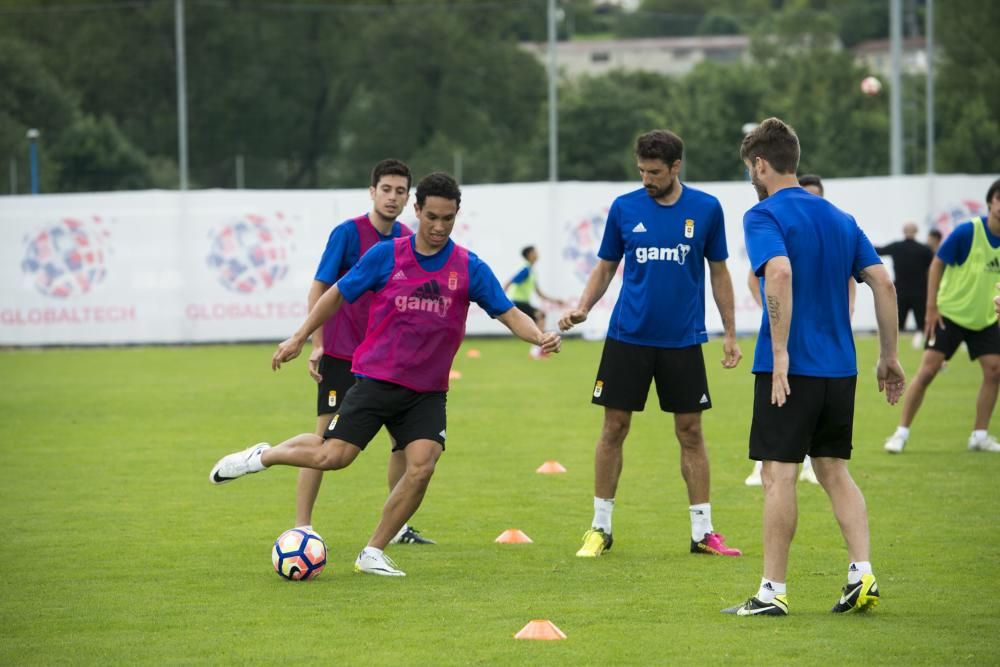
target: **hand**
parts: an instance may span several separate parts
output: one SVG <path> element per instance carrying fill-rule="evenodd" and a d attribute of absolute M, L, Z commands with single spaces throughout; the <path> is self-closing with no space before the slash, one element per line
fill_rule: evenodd
<path fill-rule="evenodd" d="M 318 383 L 322 382 L 322 376 L 319 372 L 319 366 L 324 354 L 324 347 L 314 345 L 309 357 L 308 364 L 308 371 L 311 377 Z"/>
<path fill-rule="evenodd" d="M 788 376 L 789 360 L 787 350 L 780 352 L 775 352 L 774 357 L 772 377 L 771 402 L 774 406 L 781 407 L 786 403 L 787 397 L 790 393 L 790 388 L 788 380 Z"/>
<path fill-rule="evenodd" d="M 735 336 L 726 336 L 723 343 L 724 347 L 724 357 L 721 362 L 723 367 L 727 369 L 735 368 L 739 363 L 742 358 L 742 354 L 739 346 L 736 340 Z"/>
<path fill-rule="evenodd" d="M 560 319 L 558 323 L 559 329 L 564 332 L 569 330 L 575 325 L 586 321 L 588 315 L 586 311 L 577 307 L 576 309 L 565 312 Z"/>
<path fill-rule="evenodd" d="M 279 344 L 272 358 L 272 369 L 276 371 L 280 368 L 283 362 L 291 361 L 299 355 L 304 344 L 305 340 L 297 338 L 294 336 Z"/>
<path fill-rule="evenodd" d="M 561 352 L 561 335 L 557 332 L 545 332 L 540 340 L 538 344 L 543 354 L 556 353 Z"/>
<path fill-rule="evenodd" d="M 878 364 L 876 372 L 879 392 L 885 391 L 887 401 L 891 405 L 895 405 L 904 392 L 905 386 L 905 374 L 897 359 L 889 361 L 880 358 Z"/>

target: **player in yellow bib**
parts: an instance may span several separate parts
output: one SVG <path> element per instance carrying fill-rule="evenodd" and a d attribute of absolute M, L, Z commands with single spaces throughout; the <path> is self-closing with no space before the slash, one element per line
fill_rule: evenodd
<path fill-rule="evenodd" d="M 957 226 L 941 245 L 929 269 L 925 332 L 926 341 L 921 366 L 905 398 L 899 428 L 886 440 L 885 449 L 891 453 L 902 453 L 908 439 L 910 428 L 930 383 L 963 341 L 967 344 L 970 359 L 979 360 L 984 375 L 977 398 L 974 429 L 968 440 L 968 449 L 972 451 L 1000 452 L 1000 444 L 987 430 L 996 402 L 1000 385 L 1000 329 L 994 303 L 995 285 L 1000 277 L 1000 178 L 992 183 L 987 192 L 988 217 L 978 217 Z"/>

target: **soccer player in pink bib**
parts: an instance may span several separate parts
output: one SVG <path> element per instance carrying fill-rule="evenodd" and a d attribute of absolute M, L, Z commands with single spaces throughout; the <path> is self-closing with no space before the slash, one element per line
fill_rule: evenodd
<path fill-rule="evenodd" d="M 263 442 L 222 458 L 210 472 L 210 482 L 219 485 L 278 464 L 323 470 L 339 470 L 351 464 L 383 425 L 405 456 L 406 470 L 386 500 L 380 522 L 355 563 L 355 571 L 386 576 L 406 576 L 383 551 L 420 505 L 446 441 L 446 398 L 450 366 L 464 337 L 467 309 L 474 301 L 522 340 L 538 345 L 546 352 L 559 352 L 561 341 L 558 332 L 542 332 L 531 318 L 513 306 L 490 268 L 474 254 L 449 239 L 460 207 L 461 192 L 453 177 L 435 172 L 420 180 L 414 197 L 419 226 L 415 235 L 375 245 L 317 301 L 303 325 L 291 337 L 279 345 L 271 361 L 275 370 L 298 355 L 313 332 L 337 312 L 345 300 L 351 304 L 368 292 L 374 292 L 366 334 L 353 356 L 352 370 L 359 378 L 322 436 L 302 433 L 273 447 Z"/>

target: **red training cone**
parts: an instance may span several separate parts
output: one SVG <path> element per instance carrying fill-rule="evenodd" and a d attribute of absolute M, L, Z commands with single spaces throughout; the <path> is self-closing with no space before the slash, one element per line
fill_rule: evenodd
<path fill-rule="evenodd" d="M 544 462 L 540 467 L 536 469 L 536 472 L 542 474 L 551 474 L 566 473 L 567 469 L 558 462 L 554 460 Z"/>
<path fill-rule="evenodd" d="M 507 544 L 511 544 L 534 543 L 523 531 L 513 528 L 505 531 L 495 539 L 496 543 Z"/>
<path fill-rule="evenodd" d="M 527 625 L 514 635 L 514 639 L 553 640 L 559 640 L 566 639 L 568 636 L 550 621 L 545 618 L 540 620 L 532 620 Z"/>

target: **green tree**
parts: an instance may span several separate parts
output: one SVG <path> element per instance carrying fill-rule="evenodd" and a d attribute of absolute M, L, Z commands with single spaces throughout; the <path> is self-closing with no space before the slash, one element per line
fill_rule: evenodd
<path fill-rule="evenodd" d="M 17 168 L 19 188 L 23 193 L 28 187 L 28 145 L 25 132 L 31 127 L 40 130 L 39 153 L 41 189 L 46 192 L 53 191 L 55 180 L 48 148 L 58 137 L 77 111 L 74 97 L 58 80 L 26 42 L 0 34 L 0 155 L 5 166 L 13 159 Z"/>
<path fill-rule="evenodd" d="M 109 116 L 98 118 L 85 115 L 79 118 L 62 133 L 58 142 L 52 148 L 53 161 L 58 164 L 56 186 L 60 192 L 77 192 L 143 189 L 152 186 L 150 167 L 146 156 L 131 144 Z"/>

